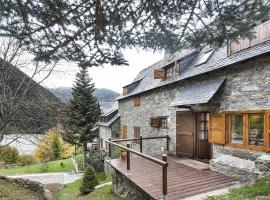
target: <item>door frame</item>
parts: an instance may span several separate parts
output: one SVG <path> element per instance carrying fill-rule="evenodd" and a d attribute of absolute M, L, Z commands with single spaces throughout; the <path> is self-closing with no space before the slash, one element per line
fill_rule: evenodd
<path fill-rule="evenodd" d="M 210 112 L 206 111 L 201 111 L 199 112 L 194 112 L 195 114 L 195 126 L 194 143 L 194 158 L 197 159 L 201 159 L 203 158 L 199 158 L 199 135 L 200 127 L 199 129 L 200 124 L 200 120 L 199 117 L 201 113 L 209 113 L 210 115 Z M 212 157 L 212 147 L 211 143 L 209 143 L 209 124 L 209 120 L 208 122 L 208 135 L 206 140 L 205 139 L 205 143 L 207 141 L 209 144 L 209 155 L 209 159 L 213 158 Z M 206 157 L 205 159 L 207 159 Z"/>

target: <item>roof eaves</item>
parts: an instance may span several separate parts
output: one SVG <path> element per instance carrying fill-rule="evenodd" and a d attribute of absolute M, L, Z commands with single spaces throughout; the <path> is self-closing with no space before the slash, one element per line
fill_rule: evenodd
<path fill-rule="evenodd" d="M 216 63 L 213 64 L 205 70 L 204 71 L 200 71 L 191 75 L 187 75 L 179 78 L 175 80 L 175 79 L 170 82 L 165 83 L 151 88 L 126 95 L 125 96 L 121 95 L 116 99 L 117 101 L 136 95 L 142 93 L 158 88 L 177 82 L 200 75 L 216 70 L 241 62 L 245 60 L 251 59 L 251 58 L 269 53 L 270 51 L 270 41 L 266 41 L 266 42 L 259 44 L 260 45 L 269 43 L 266 49 L 261 49 L 257 54 L 255 53 L 245 57 L 244 59 L 240 59 L 235 61 L 228 62 L 224 62 L 227 61 L 229 59 L 236 57 L 236 58 L 240 56 L 237 54 L 245 54 L 242 52 L 248 51 L 252 51 L 257 45 L 251 48 L 250 48 L 237 52 L 236 53 L 221 60 Z M 217 64 L 218 64 L 218 66 L 214 66 Z"/>

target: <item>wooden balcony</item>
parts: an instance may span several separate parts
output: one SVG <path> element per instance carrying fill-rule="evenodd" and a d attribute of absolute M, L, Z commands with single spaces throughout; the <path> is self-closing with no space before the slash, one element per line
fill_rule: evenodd
<path fill-rule="evenodd" d="M 241 50 L 254 46 L 260 43 L 262 43 L 268 40 L 270 40 L 270 20 L 269 20 L 253 28 L 252 32 L 254 32 L 254 36 L 252 39 L 246 38 L 240 38 L 239 40 L 235 41 L 230 41 L 228 45 L 228 54 L 230 55 Z"/>
<path fill-rule="evenodd" d="M 115 144 L 116 140 L 106 142 L 109 143 L 109 152 L 112 145 L 120 147 L 122 146 L 128 153 L 127 160 L 117 159 L 109 159 L 105 161 L 116 170 L 123 176 L 124 176 L 143 191 L 152 199 L 177 200 L 195 196 L 201 194 L 226 188 L 237 184 L 236 180 L 227 176 L 215 172 L 208 169 L 199 170 L 198 168 L 191 167 L 179 162 L 182 159 L 174 157 L 168 157 L 165 155 L 150 156 L 142 153 L 142 142 L 144 138 L 135 139 L 136 140 L 140 140 L 140 153 L 130 148 L 130 143 L 125 147 L 119 144 Z M 125 139 L 125 141 L 132 141 L 133 139 Z M 147 139 L 158 139 L 156 138 L 145 138 Z M 166 137 L 158 137 L 162 139 Z M 124 140 L 120 140 L 118 141 L 123 142 Z M 167 139 L 167 145 L 168 143 L 168 136 Z M 168 150 L 168 144 L 166 149 Z"/>

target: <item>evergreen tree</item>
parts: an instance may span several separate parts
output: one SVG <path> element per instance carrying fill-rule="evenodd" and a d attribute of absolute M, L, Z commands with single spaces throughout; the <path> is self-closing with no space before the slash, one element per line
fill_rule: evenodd
<path fill-rule="evenodd" d="M 127 64 L 120 51 L 130 47 L 140 47 L 146 49 L 160 50 L 163 49 L 172 51 L 192 46 L 195 47 L 206 44 L 216 45 L 220 46 L 230 39 L 235 39 L 239 36 L 247 36 L 251 34 L 250 28 L 255 24 L 261 20 L 267 19 L 269 10 L 270 0 L 180 0 L 113 0 L 107 1 L 97 0 L 87 1 L 83 0 L 69 1 L 64 0 L 50 1 L 32 1 L 0 0 L 0 35 L 15 37 L 31 52 L 36 55 L 36 59 L 43 60 L 55 60 L 64 59 L 70 61 L 76 61 L 82 66 L 98 66 L 109 63 L 112 65 Z"/>
<path fill-rule="evenodd" d="M 62 146 L 61 143 L 60 138 L 58 134 L 56 134 L 53 136 L 52 147 L 51 145 L 52 151 L 52 159 L 55 160 L 59 160 L 61 157 Z"/>
<path fill-rule="evenodd" d="M 88 71 L 86 67 L 81 67 L 79 73 L 77 73 L 75 83 L 72 89 L 72 98 L 68 106 L 66 114 L 66 118 L 64 138 L 66 140 L 70 143 L 77 145 L 83 144 L 86 153 L 86 145 L 88 141 L 92 141 L 96 136 L 97 138 L 97 133 L 95 129 L 95 124 L 101 114 L 99 104 L 96 98 L 93 94 L 95 87 L 94 83 L 91 83 L 92 79 L 88 75 Z"/>
<path fill-rule="evenodd" d="M 80 188 L 80 192 L 83 194 L 87 194 L 93 191 L 95 187 L 96 186 L 98 185 L 98 181 L 95 170 L 94 169 L 90 164 L 86 169 L 84 173 L 82 184 Z"/>

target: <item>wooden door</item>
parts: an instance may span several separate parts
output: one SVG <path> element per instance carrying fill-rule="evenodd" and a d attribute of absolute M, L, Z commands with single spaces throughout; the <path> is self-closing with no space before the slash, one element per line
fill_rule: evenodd
<path fill-rule="evenodd" d="M 210 159 L 211 155 L 211 145 L 208 140 L 209 134 L 209 113 L 197 113 L 196 116 L 196 153 L 195 157 L 199 159 Z"/>
<path fill-rule="evenodd" d="M 194 114 L 191 112 L 177 112 L 176 115 L 176 154 L 180 156 L 191 157 L 195 156 L 194 155 Z"/>

